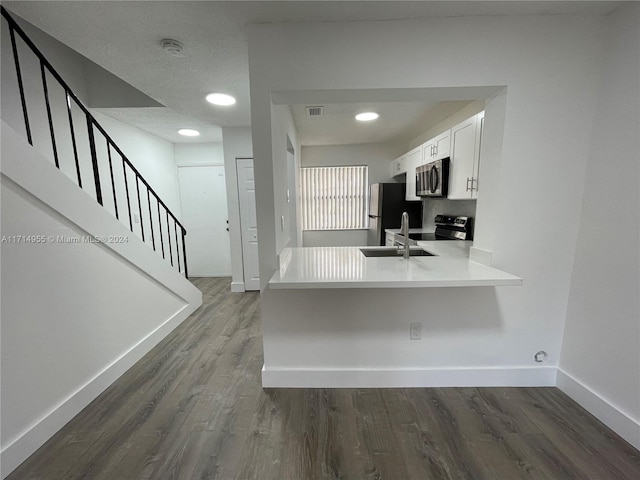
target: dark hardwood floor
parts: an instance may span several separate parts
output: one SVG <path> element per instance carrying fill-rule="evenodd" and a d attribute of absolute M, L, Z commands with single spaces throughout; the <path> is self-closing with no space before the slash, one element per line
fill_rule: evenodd
<path fill-rule="evenodd" d="M 204 305 L 9 476 L 9 480 L 46 479 L 74 480 L 209 479 L 304 480 L 309 479 L 443 479 L 640 480 L 640 454 L 556 388 L 308 389 L 262 389 L 260 383 L 262 360 L 259 294 L 230 294 L 229 279 L 194 279 L 194 283 L 204 292 Z"/>

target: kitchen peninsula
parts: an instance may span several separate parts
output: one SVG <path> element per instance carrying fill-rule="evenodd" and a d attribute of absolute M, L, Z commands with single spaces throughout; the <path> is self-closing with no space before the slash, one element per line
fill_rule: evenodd
<path fill-rule="evenodd" d="M 412 288 L 437 287 L 506 286 L 522 285 L 522 279 L 497 269 L 480 264 L 469 260 L 469 249 L 472 245 L 472 241 L 420 241 L 417 245 L 434 256 L 422 256 L 405 259 L 401 256 L 393 257 L 366 257 L 361 250 L 382 250 L 386 248 L 358 247 L 316 247 L 284 249 L 280 258 L 280 270 L 274 274 L 269 283 L 270 289 L 339 288 Z M 396 250 L 396 247 L 386 247 L 387 250 Z"/>
<path fill-rule="evenodd" d="M 482 375 L 467 368 L 451 369 L 450 365 L 461 365 L 461 351 L 486 348 L 482 338 L 485 332 L 503 328 L 496 296 L 498 287 L 523 285 L 520 277 L 468 260 L 470 241 L 424 241 L 417 244 L 434 256 L 398 257 L 366 257 L 360 250 L 372 247 L 321 247 L 284 249 L 280 257 L 280 269 L 274 274 L 262 296 L 264 350 L 263 387 L 403 387 L 513 383 L 512 373 L 487 366 Z M 475 345 L 470 343 L 469 336 L 478 340 Z"/>

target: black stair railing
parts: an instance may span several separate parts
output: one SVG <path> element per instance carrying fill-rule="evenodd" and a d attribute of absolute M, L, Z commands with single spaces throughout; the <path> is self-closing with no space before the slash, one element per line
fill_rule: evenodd
<path fill-rule="evenodd" d="M 33 146 L 32 127 L 30 123 L 24 78 L 19 57 L 18 38 L 22 40 L 32 54 L 38 59 L 45 107 L 54 163 L 59 170 L 61 161 L 55 132 L 61 125 L 54 125 L 47 72 L 64 91 L 68 123 L 65 127 L 69 129 L 75 167 L 75 178 L 79 187 L 86 191 L 86 182 L 83 182 L 77 136 L 79 125 L 74 124 L 73 104 L 80 110 L 86 119 L 86 128 L 95 196 L 98 203 L 104 207 L 103 186 L 100 171 L 97 136 L 102 137 L 101 148 L 106 146 L 106 155 L 111 186 L 110 190 L 115 218 L 126 224 L 131 232 L 135 234 L 134 221 L 140 225 L 139 231 L 143 242 L 148 243 L 149 234 L 145 236 L 145 221 L 148 222 L 151 246 L 156 251 L 174 267 L 188 278 L 185 238 L 186 230 L 149 184 L 68 85 L 33 42 L 29 38 L 4 7 L 0 6 L 2 17 L 6 21 L 9 32 L 27 140 Z M 121 158 L 121 169 L 124 192 L 117 192 L 112 151 Z M 138 218 L 134 212 L 130 195 L 129 175 L 134 174 Z M 119 193 L 123 193 L 126 198 L 126 208 L 118 202 Z M 160 247 L 159 252 L 156 238 L 156 224 Z M 122 218 L 123 211 L 126 211 L 127 223 Z M 175 243 L 172 247 L 171 237 L 173 232 Z M 146 192 L 146 202 L 142 201 Z M 157 208 L 151 207 L 154 202 Z"/>

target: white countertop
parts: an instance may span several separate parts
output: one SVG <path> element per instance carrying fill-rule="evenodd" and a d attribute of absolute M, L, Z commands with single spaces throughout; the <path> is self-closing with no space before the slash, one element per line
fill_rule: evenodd
<path fill-rule="evenodd" d="M 432 228 L 428 228 L 424 227 L 426 228 L 410 228 L 409 231 L 410 234 L 419 233 L 433 233 L 435 232 L 435 228 L 431 227 Z M 401 230 L 400 228 L 395 228 L 393 229 L 385 229 L 386 234 L 387 233 L 396 233 L 400 234 Z"/>
<path fill-rule="evenodd" d="M 412 257 L 408 259 L 392 257 L 365 257 L 359 248 L 386 248 L 384 247 L 315 247 L 283 249 L 280 259 L 280 270 L 275 273 L 269 282 L 269 287 L 273 289 L 350 288 L 392 288 L 437 287 L 502 286 L 513 286 L 522 285 L 522 279 L 506 272 L 468 260 L 469 250 L 473 241 L 453 241 L 420 241 L 418 244 L 437 256 Z"/>

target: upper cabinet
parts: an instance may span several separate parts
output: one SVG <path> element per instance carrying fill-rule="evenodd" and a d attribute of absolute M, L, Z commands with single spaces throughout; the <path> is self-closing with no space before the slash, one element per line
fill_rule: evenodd
<path fill-rule="evenodd" d="M 447 130 L 436 137 L 423 144 L 423 163 L 427 163 L 441 159 L 449 156 L 451 147 L 451 130 Z"/>
<path fill-rule="evenodd" d="M 416 195 L 416 168 L 425 163 L 423 160 L 423 145 L 415 148 L 406 154 L 405 158 L 406 172 L 407 175 L 406 180 L 406 194 L 405 199 L 408 201 L 416 201 L 422 199 Z"/>
<path fill-rule="evenodd" d="M 407 154 L 405 154 L 391 161 L 391 171 L 390 173 L 391 177 L 400 176 L 398 175 L 406 174 L 407 171 L 406 166 L 406 160 Z"/>
<path fill-rule="evenodd" d="M 466 120 L 401 156 L 391 162 L 391 177 L 397 176 L 406 173 L 406 200 L 413 201 L 422 199 L 416 195 L 416 167 L 444 158 L 450 157 L 448 194 L 447 199 L 476 199 L 479 191 L 479 173 L 480 155 L 484 116 L 484 110 Z"/>
<path fill-rule="evenodd" d="M 476 199 L 479 191 L 479 169 L 481 142 L 484 117 L 484 111 L 462 122 L 451 129 L 451 142 L 448 199 Z"/>

